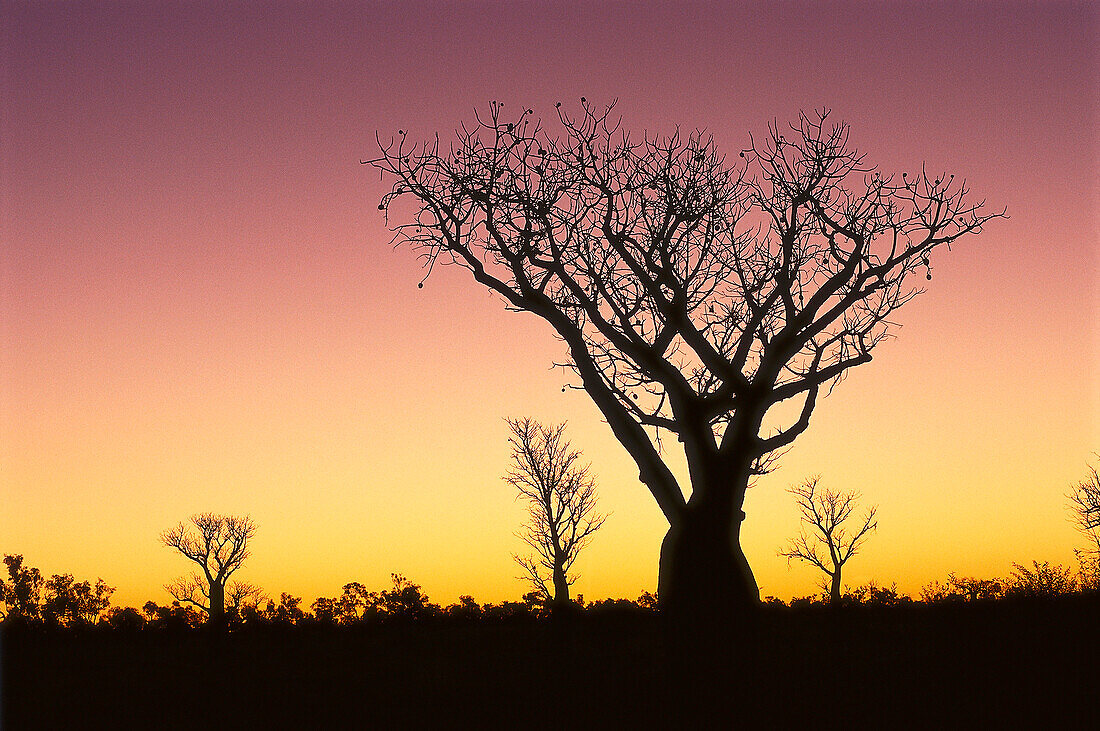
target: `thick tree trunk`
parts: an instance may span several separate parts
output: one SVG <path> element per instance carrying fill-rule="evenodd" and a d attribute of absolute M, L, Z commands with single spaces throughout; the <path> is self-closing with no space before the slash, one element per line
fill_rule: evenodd
<path fill-rule="evenodd" d="M 570 595 L 569 586 L 564 568 L 560 562 L 555 565 L 553 573 L 554 591 L 553 604 L 559 608 L 567 606 L 570 602 Z"/>
<path fill-rule="evenodd" d="M 837 605 L 841 602 L 841 572 L 840 567 L 837 567 L 831 575 L 830 590 L 830 604 Z"/>
<path fill-rule="evenodd" d="M 744 516 L 741 508 L 748 477 L 746 469 L 738 482 L 723 475 L 713 475 L 714 484 L 706 485 L 693 484 L 693 494 L 681 518 L 671 525 L 661 547 L 658 595 L 663 611 L 675 621 L 694 623 L 734 622 L 753 612 L 759 603 L 759 589 L 740 544 L 740 529 Z"/>
<path fill-rule="evenodd" d="M 224 625 L 225 620 L 224 597 L 224 585 L 217 581 L 211 581 L 209 588 L 209 614 L 208 619 L 211 626 L 216 627 L 220 627 Z"/>

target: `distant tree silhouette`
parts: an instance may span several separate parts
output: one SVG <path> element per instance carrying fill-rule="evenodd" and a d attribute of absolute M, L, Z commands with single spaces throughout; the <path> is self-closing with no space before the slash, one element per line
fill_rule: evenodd
<path fill-rule="evenodd" d="M 9 576 L 7 581 L 0 580 L 0 593 L 7 608 L 6 616 L 34 621 L 41 618 L 41 592 L 44 581 L 39 569 L 31 567 L 24 567 L 23 555 L 5 555 L 4 560 Z"/>
<path fill-rule="evenodd" d="M 103 612 L 108 609 L 114 589 L 99 578 L 94 585 L 88 581 L 77 582 L 71 574 L 56 574 L 45 580 L 38 568 L 24 566 L 23 555 L 5 555 L 4 562 L 8 571 L 8 581 L 0 580 L 0 599 L 7 608 L 6 617 L 33 622 L 41 621 L 56 627 L 67 627 L 95 624 Z"/>
<path fill-rule="evenodd" d="M 1077 530 L 1086 538 L 1086 547 L 1074 550 L 1079 560 L 1082 583 L 1090 588 L 1100 589 L 1100 475 L 1096 466 L 1089 466 L 1086 478 L 1074 485 L 1068 497 L 1073 522 Z"/>
<path fill-rule="evenodd" d="M 514 555 L 514 559 L 525 571 L 525 576 L 544 599 L 560 609 L 570 603 L 570 586 L 576 579 L 570 571 L 579 554 L 606 520 L 606 516 L 595 513 L 596 499 L 595 481 L 589 473 L 590 467 L 579 462 L 581 455 L 564 437 L 565 424 L 548 427 L 529 419 L 509 419 L 512 466 L 503 479 L 516 489 L 528 508 L 528 519 L 518 536 L 535 552 L 531 556 Z"/>
<path fill-rule="evenodd" d="M 438 616 L 442 611 L 438 605 L 432 603 L 419 586 L 400 574 L 391 574 L 392 588 L 375 592 L 358 582 L 344 584 L 341 596 L 337 598 L 327 598 L 321 597 L 314 601 L 311 607 L 314 618 L 321 623 L 351 624 L 381 622 L 392 620 L 418 620 Z"/>
<path fill-rule="evenodd" d="M 77 582 L 71 574 L 53 575 L 44 585 L 44 601 L 42 607 L 42 617 L 47 623 L 65 627 L 96 624 L 100 616 L 110 605 L 110 598 L 115 589 L 107 585 L 102 579 L 98 579 L 94 587 L 89 581 Z"/>
<path fill-rule="evenodd" d="M 148 601 L 142 606 L 142 611 L 147 620 L 147 626 L 160 630 L 184 630 L 200 626 L 207 616 L 198 612 L 190 606 L 182 606 L 178 601 L 174 601 L 170 606 L 162 606 L 152 601 Z"/>
<path fill-rule="evenodd" d="M 302 599 L 283 592 L 277 603 L 272 600 L 268 600 L 264 608 L 254 607 L 259 617 L 266 621 L 281 625 L 290 625 L 297 624 L 305 618 L 306 614 L 300 607 Z"/>
<path fill-rule="evenodd" d="M 312 608 L 314 614 L 320 621 L 332 621 L 342 624 L 349 624 L 357 622 L 366 618 L 369 612 L 377 603 L 377 594 L 368 590 L 364 585 L 358 582 L 350 582 L 343 586 L 341 596 L 333 599 L 319 598 L 313 603 Z"/>
<path fill-rule="evenodd" d="M 447 606 L 443 611 L 446 616 L 456 619 L 468 621 L 477 620 L 482 618 L 482 607 L 469 595 L 460 595 L 458 603 Z"/>
<path fill-rule="evenodd" d="M 131 632 L 140 630 L 145 628 L 147 624 L 147 619 L 143 614 L 133 607 L 112 607 L 105 612 L 104 620 L 108 626 L 116 630 Z"/>
<path fill-rule="evenodd" d="M 802 522 L 806 527 L 790 544 L 788 548 L 779 551 L 779 555 L 787 558 L 789 562 L 795 559 L 811 564 L 821 570 L 827 577 L 822 586 L 829 594 L 830 603 L 839 603 L 842 597 L 841 588 L 843 567 L 851 557 L 857 553 L 870 534 L 877 529 L 876 508 L 871 506 L 861 523 L 853 524 L 853 529 L 846 528 L 844 524 L 851 518 L 859 497 L 859 492 L 817 491 L 819 477 L 814 477 L 789 490 L 797 499 Z"/>
<path fill-rule="evenodd" d="M 531 603 L 527 602 L 504 601 L 497 604 L 485 604 L 482 608 L 482 619 L 491 622 L 511 622 L 527 620 L 533 617 L 543 616 L 545 608 L 544 606 L 535 607 Z"/>
<path fill-rule="evenodd" d="M 428 596 L 424 594 L 420 586 L 408 580 L 405 576 L 392 572 L 391 577 L 394 586 L 388 590 L 383 590 L 376 595 L 376 606 L 381 618 L 424 619 L 437 615 L 440 610 L 438 606 L 430 602 Z"/>
<path fill-rule="evenodd" d="M 212 626 L 224 626 L 225 619 L 226 584 L 231 575 L 239 569 L 250 555 L 248 545 L 256 530 L 256 526 L 248 516 L 238 517 L 203 513 L 192 516 L 190 520 L 195 532 L 182 522 L 174 528 L 163 533 L 161 539 L 165 545 L 178 551 L 201 568 L 202 576 L 196 574 L 165 585 L 165 589 L 179 602 L 186 602 L 205 611 Z"/>
<path fill-rule="evenodd" d="M 334 599 L 323 597 L 318 597 L 311 605 L 311 614 L 318 623 L 331 625 L 337 622 L 335 603 Z"/>
<path fill-rule="evenodd" d="M 730 165 L 705 134 L 631 137 L 607 109 L 582 100 L 578 116 L 557 108 L 560 135 L 549 134 L 529 108 L 510 116 L 497 101 L 471 125 L 461 126 L 456 143 L 411 144 L 402 129 L 395 140 L 379 141 L 380 157 L 367 161 L 393 182 L 378 208 L 399 216 L 394 239 L 411 244 L 430 270 L 436 263 L 458 264 L 512 308 L 544 318 L 566 344 L 570 367 L 632 459 L 670 525 L 661 549 L 658 595 L 666 610 L 693 615 L 714 608 L 747 610 L 758 603 L 759 591 L 740 544 L 743 502 L 749 483 L 806 429 L 815 405 L 850 368 L 871 361 L 871 350 L 886 337 L 897 310 L 921 291 L 911 279 L 930 277 L 930 253 L 977 231 L 992 218 L 955 177 L 922 172 L 881 175 L 848 143 L 848 125 L 829 121 L 829 110 L 801 115 L 789 129 L 773 123 L 764 139 L 751 139 L 742 164 Z M 682 445 L 692 488 L 687 499 L 661 451 L 661 435 L 668 432 Z"/>

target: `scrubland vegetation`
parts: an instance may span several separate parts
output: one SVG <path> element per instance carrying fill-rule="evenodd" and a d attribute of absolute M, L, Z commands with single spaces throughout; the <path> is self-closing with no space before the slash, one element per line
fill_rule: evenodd
<path fill-rule="evenodd" d="M 874 583 L 851 588 L 832 606 L 825 594 L 782 601 L 768 597 L 748 628 L 673 625 L 663 620 L 654 595 L 586 602 L 580 595 L 566 608 L 553 611 L 533 592 L 520 600 L 483 605 L 467 595 L 447 607 L 436 604 L 411 580 L 394 574 L 391 587 L 375 590 L 354 582 L 308 606 L 290 594 L 226 609 L 226 626 L 213 630 L 201 610 L 149 601 L 142 608 L 109 606 L 111 587 L 63 575 L 45 579 L 18 556 L 8 556 L 3 592 L 6 614 L 2 627 L 4 728 L 192 728 L 197 722 L 219 728 L 331 727 L 343 723 L 412 727 L 487 724 L 500 726 L 663 727 L 737 719 L 756 725 L 891 728 L 1017 725 L 1027 719 L 1078 724 L 1087 719 L 1096 687 L 1097 619 L 1100 609 L 1096 578 L 1062 566 L 1033 562 L 998 580 L 949 575 L 924 587 L 916 598 Z"/>

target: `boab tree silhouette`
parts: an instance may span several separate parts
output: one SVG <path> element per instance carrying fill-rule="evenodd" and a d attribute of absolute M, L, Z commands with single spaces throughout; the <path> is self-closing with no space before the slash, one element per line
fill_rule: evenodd
<path fill-rule="evenodd" d="M 930 274 L 930 254 L 993 219 L 954 176 L 919 174 L 881 175 L 850 145 L 848 124 L 830 122 L 828 110 L 800 116 L 789 130 L 774 123 L 730 164 L 704 133 L 631 136 L 611 113 L 582 99 L 578 116 L 557 109 L 560 134 L 549 134 L 530 108 L 509 116 L 497 101 L 448 147 L 435 140 L 411 144 L 404 129 L 388 142 L 375 135 L 381 156 L 365 161 L 393 181 L 378 208 L 396 216 L 395 241 L 411 244 L 430 271 L 437 262 L 460 265 L 513 309 L 533 313 L 547 321 L 566 345 L 570 367 L 632 459 L 670 525 L 660 551 L 659 598 L 666 611 L 684 616 L 719 607 L 735 612 L 756 605 L 760 594 L 740 544 L 743 500 L 750 481 L 805 430 L 817 402 L 850 368 L 870 361 L 872 349 L 887 336 L 893 313 L 920 292 L 910 279 Z M 660 451 L 664 432 L 673 433 L 684 449 L 691 486 L 687 499 Z M 786 423 L 778 405 L 796 404 Z"/>
<path fill-rule="evenodd" d="M 1095 588 L 1100 588 L 1100 473 L 1096 467 L 1089 465 L 1087 477 L 1075 484 L 1068 496 L 1072 520 L 1076 528 L 1086 539 L 1086 546 L 1081 549 L 1074 549 L 1079 560 L 1081 576 L 1083 584 Z"/>
<path fill-rule="evenodd" d="M 529 419 L 509 419 L 512 465 L 504 478 L 527 504 L 529 518 L 518 535 L 535 553 L 530 556 L 513 556 L 541 597 L 560 609 L 570 603 L 569 588 L 576 578 L 569 573 L 578 555 L 608 517 L 595 512 L 596 499 L 595 482 L 589 472 L 591 466 L 579 464 L 580 454 L 564 437 L 565 424 L 548 427 Z"/>
<path fill-rule="evenodd" d="M 817 491 L 819 477 L 813 477 L 789 490 L 796 498 L 802 522 L 808 530 L 803 529 L 799 536 L 791 541 L 788 548 L 779 551 L 779 555 L 787 558 L 789 562 L 795 558 L 819 568 L 826 576 L 821 587 L 829 593 L 830 604 L 837 604 L 841 599 L 842 569 L 849 559 L 856 554 L 870 534 L 877 529 L 876 507 L 871 507 L 862 520 L 862 524 L 853 524 L 852 530 L 844 525 L 851 517 L 859 497 L 859 492 Z"/>
<path fill-rule="evenodd" d="M 178 601 L 190 603 L 206 612 L 211 626 L 222 626 L 225 622 L 226 583 L 231 575 L 239 569 L 250 555 L 248 543 L 255 533 L 256 526 L 250 517 L 224 516 L 211 513 L 194 514 L 190 519 L 197 533 L 181 522 L 174 528 L 163 533 L 160 540 L 167 546 L 175 549 L 202 568 L 202 577 L 196 574 L 165 585 L 165 589 Z M 246 596 L 250 588 L 244 584 Z"/>

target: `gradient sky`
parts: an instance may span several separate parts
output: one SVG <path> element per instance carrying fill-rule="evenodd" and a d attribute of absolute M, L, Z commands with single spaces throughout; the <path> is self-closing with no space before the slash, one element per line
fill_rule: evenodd
<path fill-rule="evenodd" d="M 376 173 L 357 162 L 375 152 L 374 133 L 445 134 L 493 98 L 551 115 L 554 102 L 612 101 L 633 130 L 708 127 L 722 148 L 734 152 L 770 121 L 826 104 L 852 125 L 852 140 L 887 172 L 928 167 L 954 173 L 1010 218 L 936 256 L 928 292 L 901 310 L 896 335 L 819 405 L 808 432 L 747 497 L 744 545 L 763 592 L 785 598 L 815 591 L 814 571 L 788 565 L 775 552 L 799 527 L 787 486 L 818 473 L 825 487 L 860 490 L 879 510 L 880 530 L 845 570 L 848 584 L 874 580 L 911 591 L 950 572 L 1005 576 L 1015 561 L 1073 562 L 1074 536 L 1063 497 L 1100 447 L 1100 194 L 1099 190 L 1100 6 L 1094 3 L 840 2 L 746 4 L 642 2 L 236 3 L 3 2 L 0 17 L 0 553 L 20 553 L 45 572 L 106 579 L 123 605 L 170 599 L 161 586 L 191 567 L 158 542 L 158 533 L 195 512 L 250 513 L 260 527 L 241 577 L 276 595 L 333 596 L 350 580 L 382 589 L 392 570 L 410 576 L 436 601 L 517 599 L 526 590 L 511 559 L 523 510 L 500 478 L 507 466 L 507 415 L 569 422 L 571 438 L 593 464 L 608 522 L 579 561 L 576 591 L 595 599 L 654 590 L 663 517 L 584 392 L 560 392 L 569 374 L 548 368 L 562 348 L 536 317 L 508 312 L 460 269 L 437 269 L 419 291 L 420 267 L 409 249 L 393 249 L 376 204 L 383 190 Z"/>

